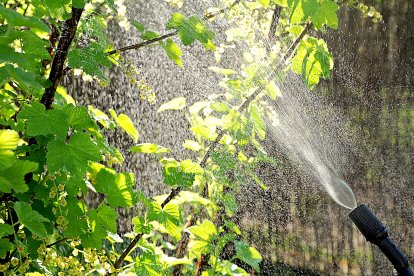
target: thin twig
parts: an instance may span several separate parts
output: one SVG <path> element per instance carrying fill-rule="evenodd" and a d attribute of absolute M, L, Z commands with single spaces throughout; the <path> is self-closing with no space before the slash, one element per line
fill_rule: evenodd
<path fill-rule="evenodd" d="M 235 0 L 230 6 L 223 8 L 218 11 L 214 12 L 206 13 L 203 18 L 206 20 L 211 19 L 229 10 L 230 10 L 239 3 L 240 3 L 241 0 Z"/>
<path fill-rule="evenodd" d="M 61 239 L 56 241 L 50 244 L 46 245 L 47 248 L 49 248 L 55 245 L 68 240 L 68 238 L 63 238 Z"/>
<path fill-rule="evenodd" d="M 153 39 L 147 40 L 146 41 L 131 45 L 122 47 L 111 51 L 107 52 L 107 55 L 112 55 L 121 52 L 134 49 L 138 49 L 152 44 L 158 42 L 167 38 L 172 37 L 178 34 L 177 30 L 171 32 L 158 37 Z M 225 12 L 231 9 L 238 4 L 242 0 L 235 0 L 231 5 L 213 13 L 208 13 L 202 18 L 206 19 L 210 19 L 216 17 L 216 16 Z"/>
<path fill-rule="evenodd" d="M 153 39 L 147 40 L 143 42 L 136 44 L 131 45 L 123 47 L 107 52 L 107 55 L 112 55 L 118 52 L 120 52 L 134 49 L 138 49 L 149 45 L 165 39 L 176 35 L 179 33 L 176 30 L 158 37 Z"/>
<path fill-rule="evenodd" d="M 115 268 L 119 268 L 119 267 L 122 262 L 130 252 L 132 250 L 143 235 L 143 233 L 141 233 L 135 236 L 135 237 L 124 251 L 116 261 L 114 265 Z"/>

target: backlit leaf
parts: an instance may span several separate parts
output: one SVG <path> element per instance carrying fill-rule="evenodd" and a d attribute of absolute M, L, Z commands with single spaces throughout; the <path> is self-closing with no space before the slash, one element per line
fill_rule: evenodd
<path fill-rule="evenodd" d="M 128 134 L 133 140 L 135 143 L 138 139 L 138 132 L 135 127 L 132 121 L 128 116 L 124 114 L 121 114 L 117 115 L 115 111 L 116 110 L 110 109 L 109 111 L 114 120 L 116 124 Z"/>
<path fill-rule="evenodd" d="M 14 151 L 16 148 L 20 140 L 19 136 L 17 132 L 12 130 L 0 130 L 0 171 L 6 169 L 12 165 L 14 163 L 15 159 Z"/>
<path fill-rule="evenodd" d="M 158 112 L 162 112 L 166 110 L 181 110 L 185 108 L 186 104 L 186 99 L 183 97 L 179 97 L 174 99 L 173 99 L 168 102 L 163 104 L 159 107 Z"/>

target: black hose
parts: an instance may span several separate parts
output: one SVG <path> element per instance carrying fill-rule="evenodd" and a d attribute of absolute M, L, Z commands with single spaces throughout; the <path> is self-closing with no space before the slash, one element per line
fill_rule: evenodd
<path fill-rule="evenodd" d="M 379 220 L 365 204 L 361 204 L 350 213 L 349 215 L 351 219 L 368 241 L 378 246 L 385 256 L 390 260 L 393 265 L 399 276 L 414 276 L 414 274 L 409 267 L 407 257 L 403 253 L 396 245 L 392 239 L 388 237 L 388 230 L 386 226 L 382 224 Z"/>

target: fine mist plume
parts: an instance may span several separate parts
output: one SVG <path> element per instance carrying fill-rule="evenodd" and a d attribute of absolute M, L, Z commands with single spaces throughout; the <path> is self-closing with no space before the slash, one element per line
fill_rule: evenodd
<path fill-rule="evenodd" d="M 301 79 L 294 75 L 288 75 L 281 85 L 282 96 L 277 99 L 274 103 L 277 115 L 277 122 L 268 122 L 268 126 L 270 130 L 270 145 L 278 148 L 302 169 L 303 173 L 314 176 L 320 182 L 331 197 L 339 204 L 347 208 L 352 209 L 356 206 L 356 201 L 352 190 L 348 184 L 341 179 L 341 174 L 349 170 L 349 159 L 352 146 L 350 142 L 349 134 L 345 133 L 343 120 L 340 116 L 338 111 L 323 101 L 315 92 L 307 90 L 302 83 Z"/>

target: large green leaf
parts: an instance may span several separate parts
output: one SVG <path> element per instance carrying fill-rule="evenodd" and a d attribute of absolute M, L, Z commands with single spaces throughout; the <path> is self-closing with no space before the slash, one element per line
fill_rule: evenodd
<path fill-rule="evenodd" d="M 14 206 L 14 209 L 18 217 L 20 223 L 24 224 L 26 228 L 27 228 L 34 234 L 42 238 L 46 238 L 48 235 L 45 225 L 43 222 L 49 222 L 49 220 L 48 219 L 44 217 L 36 211 L 32 209 L 32 207 L 28 204 L 24 202 L 16 202 Z"/>
<path fill-rule="evenodd" d="M 199 164 L 195 163 L 190 160 L 185 160 L 180 163 L 174 160 L 164 159 L 162 162 L 164 166 L 163 169 L 164 183 L 170 186 L 192 187 L 196 174 L 202 174 L 203 170 Z"/>
<path fill-rule="evenodd" d="M 148 211 L 148 220 L 157 222 L 161 224 L 165 228 L 166 232 L 174 238 L 178 240 L 180 236 L 178 225 L 181 219 L 180 210 L 178 205 L 171 202 L 167 204 L 162 208 L 160 204 L 154 201 L 151 205 Z"/>
<path fill-rule="evenodd" d="M 84 202 L 80 201 L 75 197 L 67 197 L 67 207 L 66 205 L 67 215 L 66 219 L 68 224 L 64 232 L 65 236 L 71 238 L 76 238 L 84 234 L 88 231 L 88 226 L 86 218 L 86 214 L 87 208 Z"/>
<path fill-rule="evenodd" d="M 210 252 L 212 248 L 214 239 L 218 236 L 218 231 L 216 227 L 212 222 L 208 220 L 204 220 L 200 225 L 192 226 L 187 230 L 195 236 L 195 240 L 191 244 L 191 250 L 198 256 L 205 254 Z"/>
<path fill-rule="evenodd" d="M 206 27 L 204 22 L 197 16 L 192 16 L 187 20 L 183 14 L 177 13 L 173 13 L 172 17 L 167 23 L 167 29 L 175 29 L 177 30 L 183 45 L 187 46 L 192 44 L 194 41 L 198 40 L 208 49 L 214 50 L 215 46 L 212 42 L 212 40 L 215 36 L 213 32 Z"/>
<path fill-rule="evenodd" d="M 173 60 L 175 63 L 181 67 L 183 66 L 182 59 L 181 61 L 182 52 L 178 45 L 171 39 L 168 39 L 164 42 L 160 42 L 161 47 L 163 48 L 167 55 L 169 59 Z"/>
<path fill-rule="evenodd" d="M 12 66 L 11 64 L 7 64 L 0 68 L 0 86 L 1 86 L 11 80 L 15 81 L 24 91 L 33 93 L 34 94 L 39 94 L 43 90 L 43 86 L 37 81 L 35 73 L 25 71 L 21 68 Z"/>
<path fill-rule="evenodd" d="M 102 168 L 96 176 L 95 180 L 96 182 L 94 186 L 97 191 L 103 193 L 107 195 L 107 200 L 110 205 L 114 207 L 129 207 L 133 206 L 136 202 L 136 197 L 133 191 L 133 184 L 134 178 L 132 173 L 116 173 L 114 170 L 106 168 Z"/>
<path fill-rule="evenodd" d="M 48 167 L 49 171 L 54 172 L 65 170 L 75 176 L 83 176 L 87 169 L 88 161 L 101 161 L 101 154 L 98 146 L 93 142 L 88 134 L 79 132 L 75 132 L 71 137 L 67 144 L 60 140 L 51 141 L 47 146 L 48 151 L 47 155 Z"/>
<path fill-rule="evenodd" d="M 2 223 L 1 225 L 0 223 L 0 237 L 3 237 L 4 236 L 13 234 L 13 227 L 11 225 Z"/>
<path fill-rule="evenodd" d="M 138 138 L 138 132 L 134 126 L 133 122 L 132 121 L 127 115 L 123 114 L 121 114 L 117 115 L 115 111 L 116 110 L 110 109 L 109 111 L 115 122 L 118 126 L 122 129 L 132 138 L 134 142 L 137 142 Z"/>
<path fill-rule="evenodd" d="M 15 159 L 14 151 L 16 148 L 20 140 L 19 136 L 17 132 L 12 130 L 0 130 L 0 171 L 8 168 L 14 163 Z"/>
<path fill-rule="evenodd" d="M 97 210 L 90 210 L 89 213 L 90 227 L 90 231 L 89 231 L 81 236 L 83 246 L 91 248 L 101 248 L 103 239 L 106 237 L 108 232 L 115 233 L 117 232 L 116 221 L 117 217 L 117 213 L 114 209 L 110 207 L 105 205 L 101 205 Z"/>
<path fill-rule="evenodd" d="M 107 82 L 108 80 L 102 71 L 100 66 L 110 67 L 111 63 L 105 51 L 105 49 L 95 42 L 83 48 L 74 48 L 69 52 L 68 57 L 68 65 L 72 68 L 77 68 L 81 69 L 86 73 L 92 76 L 95 76 L 102 80 Z"/>
<path fill-rule="evenodd" d="M 96 128 L 96 125 L 91 118 L 86 108 L 82 106 L 76 106 L 76 108 L 73 104 L 69 104 L 64 107 L 65 112 L 68 117 L 68 125 L 77 130 L 87 129 L 92 128 L 92 129 Z"/>
<path fill-rule="evenodd" d="M 46 110 L 45 106 L 38 102 L 34 102 L 31 106 L 26 104 L 18 115 L 18 119 L 26 119 L 26 134 L 29 136 L 35 136 L 53 134 L 57 136 L 62 139 L 66 137 L 67 132 L 69 128 L 67 114 L 62 110 L 56 109 L 50 110 Z"/>
<path fill-rule="evenodd" d="M 254 248 L 249 246 L 243 242 L 239 241 L 235 241 L 234 243 L 236 250 L 236 257 L 246 263 L 252 267 L 258 272 L 260 272 L 260 268 L 259 265 L 262 260 L 262 258 L 259 252 Z"/>
<path fill-rule="evenodd" d="M 0 258 L 6 257 L 4 256 L 9 252 L 13 250 L 13 244 L 7 239 L 0 239 Z"/>
<path fill-rule="evenodd" d="M 4 192 L 9 193 L 13 190 L 18 193 L 23 193 L 28 191 L 28 187 L 25 182 L 24 178 L 27 173 L 32 172 L 36 170 L 39 164 L 33 162 L 20 160 L 16 160 L 11 166 L 4 170 L 0 170 L 0 192 Z"/>
<path fill-rule="evenodd" d="M 11 9 L 8 9 L 1 5 L 0 6 L 0 17 L 1 17 L 7 20 L 7 22 L 10 26 L 35 28 L 46 32 L 50 31 L 49 27 L 42 21 L 39 18 L 35 17 L 26 17 L 15 11 Z"/>
<path fill-rule="evenodd" d="M 330 75 L 330 71 L 332 70 L 334 63 L 332 55 L 329 51 L 327 45 L 322 39 L 318 39 L 313 37 L 309 37 L 301 41 L 296 54 L 292 61 L 292 71 L 296 73 L 301 74 L 309 88 L 314 88 L 319 82 L 320 78 L 324 78 L 327 79 Z"/>
<path fill-rule="evenodd" d="M 290 24 L 299 24 L 305 22 L 310 19 L 314 23 L 315 28 L 319 29 L 326 25 L 334 29 L 337 29 L 338 23 L 337 11 L 339 7 L 334 0 L 287 0 L 290 10 Z"/>

